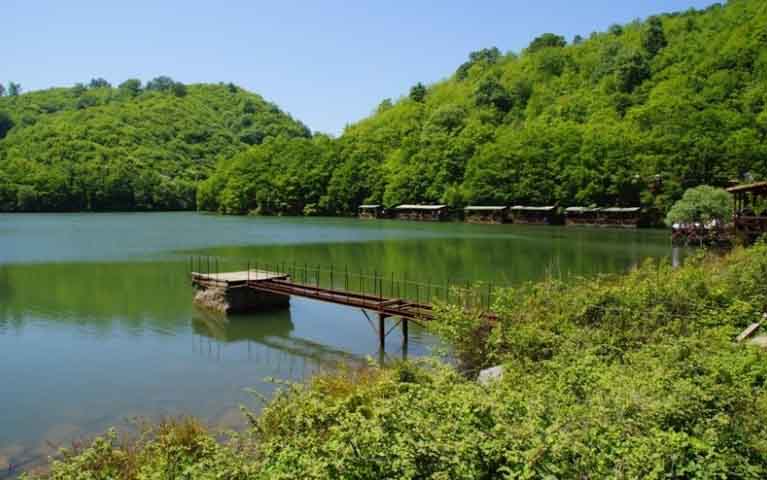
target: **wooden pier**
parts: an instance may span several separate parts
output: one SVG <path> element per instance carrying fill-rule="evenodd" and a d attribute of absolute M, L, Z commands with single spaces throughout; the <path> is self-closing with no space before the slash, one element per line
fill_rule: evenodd
<path fill-rule="evenodd" d="M 353 273 L 339 269 L 282 264 L 269 265 L 264 268 L 251 268 L 250 263 L 245 270 L 218 272 L 218 261 L 211 264 L 208 259 L 209 271 L 202 273 L 198 271 L 191 271 L 192 284 L 197 288 L 196 303 L 226 313 L 264 310 L 274 308 L 289 308 L 289 298 L 294 296 L 352 307 L 376 313 L 378 317 L 377 331 L 382 349 L 389 333 L 397 326 L 401 326 L 403 342 L 407 342 L 409 322 L 423 323 L 434 319 L 433 300 L 460 302 L 465 308 L 477 311 L 490 320 L 496 318 L 488 311 L 492 301 L 493 288 L 490 284 L 484 291 L 485 297 L 467 283 L 460 286 L 447 282 L 439 285 L 417 282 L 389 275 Z M 387 331 L 385 321 L 389 317 L 397 317 L 400 321 Z M 197 266 L 205 263 L 198 261 Z"/>

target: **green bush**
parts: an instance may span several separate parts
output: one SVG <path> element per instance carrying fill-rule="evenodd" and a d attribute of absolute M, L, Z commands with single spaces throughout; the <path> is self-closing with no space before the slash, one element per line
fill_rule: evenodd
<path fill-rule="evenodd" d="M 53 480 L 124 480 L 177 479 L 211 480 L 224 478 L 234 480 L 253 478 L 255 472 L 253 464 L 247 459 L 246 448 L 234 437 L 226 444 L 220 443 L 195 420 L 190 418 L 164 420 L 156 425 L 142 425 L 140 436 L 119 438 L 115 431 L 111 430 L 105 435 L 96 439 L 88 446 L 79 450 L 63 450 L 58 458 L 52 462 L 50 472 L 44 475 L 32 477 L 25 475 L 21 479 L 42 478 Z"/>
<path fill-rule="evenodd" d="M 674 204 L 666 216 L 666 224 L 670 226 L 676 223 L 681 224 L 701 223 L 705 224 L 713 221 L 724 222 L 732 216 L 732 197 L 727 191 L 707 185 L 703 185 L 686 191 L 681 199 Z"/>

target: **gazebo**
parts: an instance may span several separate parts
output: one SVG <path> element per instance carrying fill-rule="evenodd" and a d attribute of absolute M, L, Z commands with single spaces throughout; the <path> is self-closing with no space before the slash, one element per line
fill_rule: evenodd
<path fill-rule="evenodd" d="M 754 241 L 767 232 L 767 182 L 762 182 L 752 183 L 728 188 L 727 191 L 733 195 L 734 207 L 733 225 L 736 236 L 749 243 Z"/>

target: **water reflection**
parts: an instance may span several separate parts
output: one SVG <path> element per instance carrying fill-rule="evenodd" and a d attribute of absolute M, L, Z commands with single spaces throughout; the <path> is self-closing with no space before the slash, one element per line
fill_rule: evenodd
<path fill-rule="evenodd" d="M 201 355 L 218 360 L 232 349 L 246 349 L 246 359 L 271 372 L 271 376 L 287 379 L 305 379 L 319 371 L 331 369 L 344 364 L 351 365 L 363 363 L 363 359 L 344 350 L 304 338 L 293 336 L 294 326 L 290 309 L 278 310 L 254 314 L 228 316 L 202 309 L 196 309 L 192 322 L 192 328 L 196 336 L 194 350 Z"/>

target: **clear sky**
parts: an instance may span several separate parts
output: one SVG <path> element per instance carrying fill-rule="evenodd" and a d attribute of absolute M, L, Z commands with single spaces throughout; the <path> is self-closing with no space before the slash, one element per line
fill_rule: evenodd
<path fill-rule="evenodd" d="M 0 82 L 16 81 L 26 90 L 69 85 L 98 76 L 116 84 L 128 78 L 150 79 L 163 73 L 185 83 L 230 81 L 266 97 L 317 131 L 339 134 L 345 125 L 369 115 L 384 97 L 398 98 L 417 82 L 432 83 L 450 75 L 474 50 L 495 45 L 503 51 L 520 51 L 536 36 L 547 31 L 560 34 L 571 40 L 576 33 L 586 37 L 591 31 L 604 31 L 611 23 L 623 23 L 657 13 L 709 6 L 713 0 L 432 0 L 348 1 L 236 0 L 202 1 L 190 0 L 137 0 L 117 2 L 106 0 L 3 0 L 0 4 Z"/>

